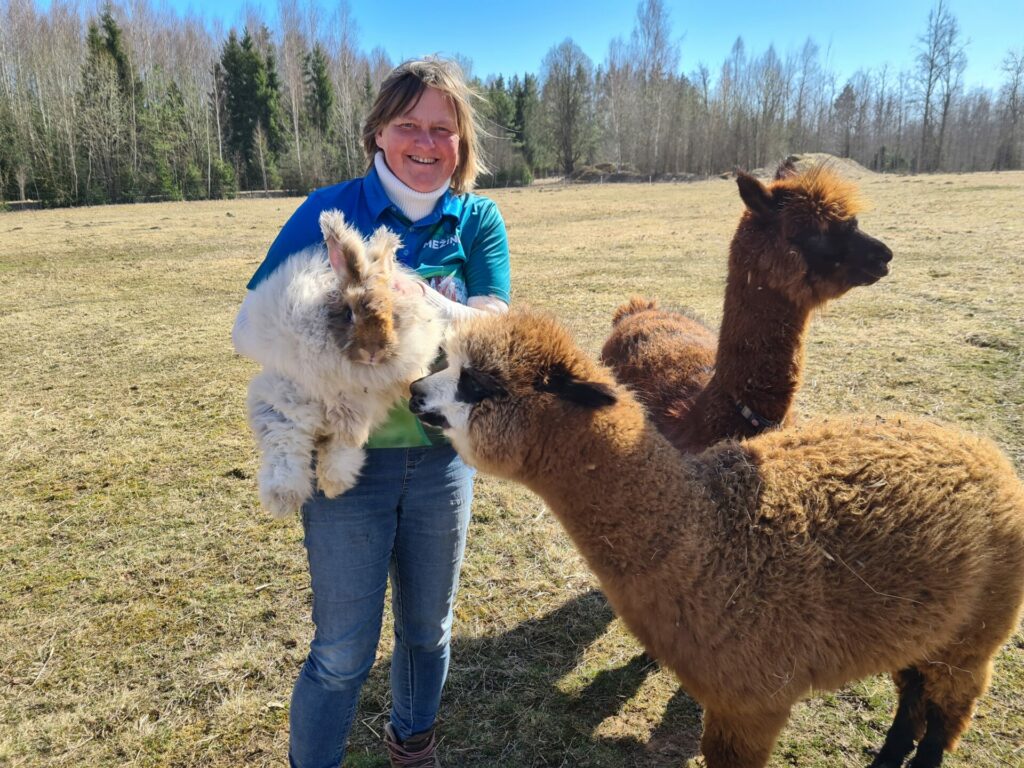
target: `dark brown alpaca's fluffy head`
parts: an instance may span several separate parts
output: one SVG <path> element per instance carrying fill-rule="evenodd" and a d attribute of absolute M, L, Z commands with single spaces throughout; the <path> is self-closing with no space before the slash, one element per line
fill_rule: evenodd
<path fill-rule="evenodd" d="M 461 325 L 445 342 L 448 368 L 412 383 L 410 407 L 424 422 L 443 428 L 461 455 L 476 466 L 492 474 L 521 479 L 523 473 L 538 469 L 528 466 L 531 455 L 539 461 L 547 435 L 555 435 L 554 424 L 561 430 L 574 419 L 591 419 L 595 411 L 615 403 L 619 395 L 608 371 L 593 363 L 575 344 L 567 332 L 552 318 L 517 309 L 505 315 L 489 315 Z"/>
<path fill-rule="evenodd" d="M 773 181 L 765 185 L 753 176 L 740 172 L 737 177 L 740 194 L 747 208 L 732 244 L 730 274 L 754 287 L 767 287 L 785 294 L 790 300 L 802 306 L 815 306 L 837 297 L 854 287 L 873 283 L 887 274 L 892 253 L 885 244 L 861 231 L 856 216 L 864 207 L 854 184 L 841 178 L 831 166 L 822 164 L 800 174 L 784 163 Z"/>

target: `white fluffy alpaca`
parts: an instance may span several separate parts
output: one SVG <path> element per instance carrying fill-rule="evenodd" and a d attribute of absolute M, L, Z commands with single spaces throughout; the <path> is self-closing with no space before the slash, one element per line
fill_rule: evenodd
<path fill-rule="evenodd" d="M 407 393 L 409 383 L 425 374 L 437 352 L 445 324 L 418 291 L 396 291 L 395 282 L 417 279 L 393 260 L 400 243 L 398 236 L 381 226 L 365 243 L 337 210 L 322 213 L 319 221 L 326 245 L 314 245 L 291 256 L 247 296 L 234 331 L 235 347 L 264 366 L 249 385 L 248 400 L 249 420 L 263 456 L 258 480 L 261 503 L 278 519 L 297 511 L 312 492 L 314 448 L 318 486 L 331 498 L 354 486 L 365 458 L 363 446 L 372 430 L 383 422 L 390 409 Z"/>

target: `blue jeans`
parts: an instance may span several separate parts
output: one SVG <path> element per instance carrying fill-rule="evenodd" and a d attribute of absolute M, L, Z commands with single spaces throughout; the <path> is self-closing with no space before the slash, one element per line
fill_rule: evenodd
<path fill-rule="evenodd" d="M 358 484 L 341 496 L 330 500 L 318 492 L 303 506 L 302 515 L 312 585 L 315 632 L 309 654 L 295 684 L 290 709 L 290 765 L 294 768 L 334 768 L 342 762 L 361 687 L 373 664 L 380 635 L 386 584 L 391 577 L 395 638 L 391 667 L 392 708 L 391 725 L 400 741 L 433 727 L 449 662 L 453 608 L 470 515 L 473 471 L 447 446 L 421 448 L 369 450 Z"/>

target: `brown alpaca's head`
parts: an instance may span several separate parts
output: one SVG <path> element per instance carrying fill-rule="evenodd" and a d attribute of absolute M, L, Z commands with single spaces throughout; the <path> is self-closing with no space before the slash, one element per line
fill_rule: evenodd
<path fill-rule="evenodd" d="M 351 362 L 367 365 L 376 365 L 391 358 L 399 344 L 394 321 L 394 295 L 391 285 L 394 269 L 395 254 L 400 246 L 400 238 L 385 227 L 379 227 L 365 243 L 357 230 L 347 225 L 340 211 L 331 210 L 321 213 L 320 224 L 331 265 L 338 278 L 339 288 L 328 304 L 328 325 L 335 342 Z"/>
<path fill-rule="evenodd" d="M 444 343 L 448 367 L 412 383 L 410 408 L 423 422 L 442 428 L 462 457 L 482 470 L 502 477 L 519 478 L 545 470 L 537 462 L 558 461 L 557 434 L 579 420 L 591 421 L 595 411 L 615 404 L 618 398 L 614 380 L 608 371 L 594 363 L 575 344 L 567 332 L 551 317 L 517 309 L 507 314 L 482 316 L 459 326 Z"/>
<path fill-rule="evenodd" d="M 784 294 L 796 304 L 810 308 L 842 295 L 853 287 L 872 284 L 887 274 L 892 252 L 884 243 L 860 230 L 856 215 L 863 207 L 856 186 L 840 177 L 828 164 L 821 164 L 799 174 L 790 163 L 783 163 L 773 181 L 766 185 L 751 175 L 741 172 L 737 174 L 737 184 L 746 208 L 732 244 L 730 262 L 730 279 L 757 288 L 766 287 Z"/>

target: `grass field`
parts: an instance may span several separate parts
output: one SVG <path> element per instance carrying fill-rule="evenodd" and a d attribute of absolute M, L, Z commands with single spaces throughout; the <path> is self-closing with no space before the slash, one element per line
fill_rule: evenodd
<path fill-rule="evenodd" d="M 308 579 L 299 522 L 273 523 L 255 502 L 256 453 L 244 419 L 244 391 L 255 366 L 233 355 L 228 334 L 245 282 L 298 199 L 106 207 L 0 215 L 0 472 L 0 766 L 256 766 L 285 764 L 288 698 L 311 633 Z M 540 501 L 516 486 L 483 478 L 479 483 L 455 627 L 452 672 L 441 712 L 445 765 L 473 768 L 680 766 L 697 753 L 700 711 L 665 672 L 648 663 L 607 607 L 585 567 Z M 891 277 L 837 301 L 812 323 L 800 409 L 805 412 L 900 410 L 932 415 L 993 437 L 1024 470 L 1024 172 L 902 178 L 865 175 L 861 186 L 874 207 L 860 217 L 864 230 L 887 241 L 895 253 Z M 631 293 L 649 294 L 719 320 L 727 245 L 741 208 L 733 182 L 714 180 L 689 185 L 541 187 L 492 193 L 506 217 L 513 254 L 514 301 L 553 310 L 595 354 L 607 332 L 613 309 Z M 889 725 L 894 700 L 889 680 L 875 677 L 800 705 L 774 753 L 772 766 L 861 768 Z M 999 657 L 994 684 L 950 767 L 1024 766 L 1024 635 L 1018 634 Z M 348 768 L 386 766 L 378 743 L 387 709 L 388 626 L 353 732 Z"/>

